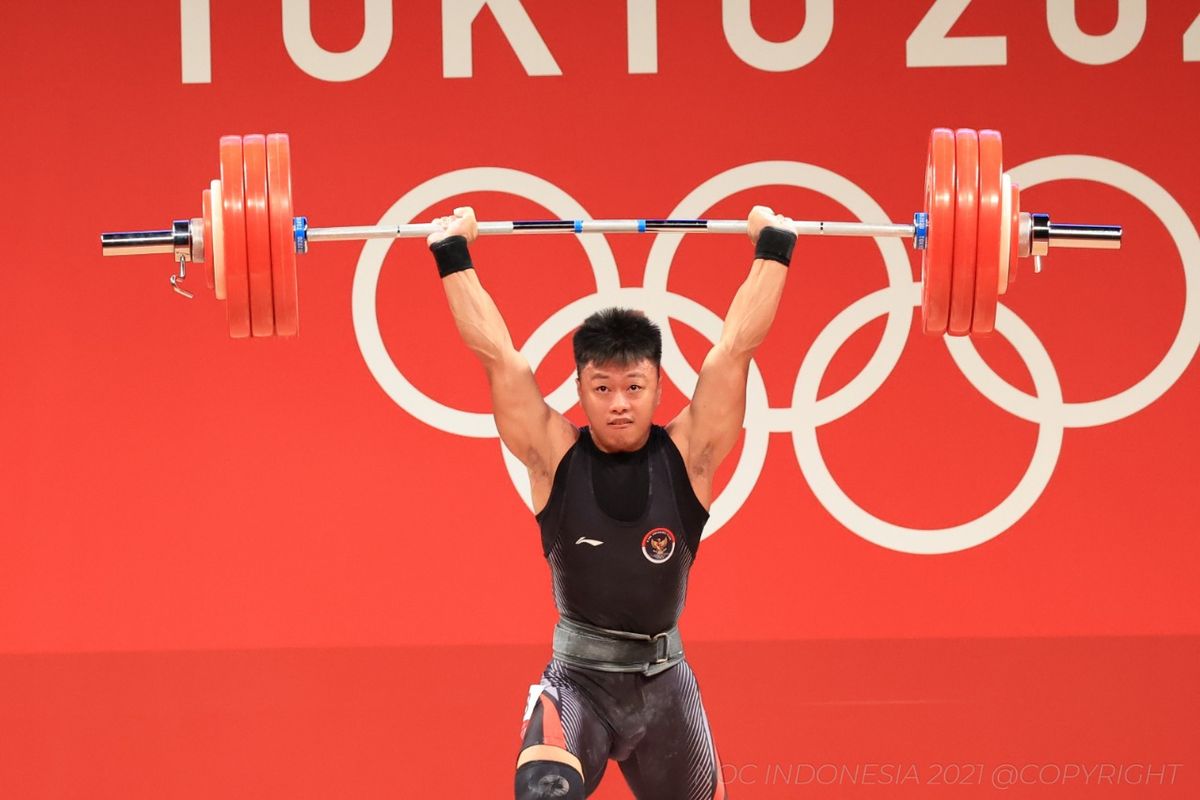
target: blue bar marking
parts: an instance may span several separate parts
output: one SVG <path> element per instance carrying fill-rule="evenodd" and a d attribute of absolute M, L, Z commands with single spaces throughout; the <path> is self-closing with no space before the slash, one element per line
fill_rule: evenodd
<path fill-rule="evenodd" d="M 917 250 L 924 250 L 927 246 L 928 222 L 928 214 L 923 212 L 917 212 L 914 216 L 914 235 L 913 248 Z"/>
<path fill-rule="evenodd" d="M 308 222 L 306 217 L 300 216 L 294 218 L 293 223 L 293 229 L 294 247 L 297 254 L 305 254 L 307 251 L 307 234 Z"/>

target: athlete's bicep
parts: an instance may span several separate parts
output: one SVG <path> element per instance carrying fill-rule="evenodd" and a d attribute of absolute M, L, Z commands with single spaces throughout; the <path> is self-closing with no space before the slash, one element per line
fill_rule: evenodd
<path fill-rule="evenodd" d="M 701 369 L 692 401 L 679 416 L 677 430 L 672 439 L 685 442 L 680 449 L 690 474 L 711 474 L 736 444 L 743 426 L 748 365 L 748 359 L 741 359 L 719 344 L 708 353 Z"/>
<path fill-rule="evenodd" d="M 493 411 L 498 431 L 503 443 L 532 473 L 551 476 L 559 460 L 574 442 L 577 435 L 574 425 L 545 402 L 528 362 L 518 351 L 512 350 L 500 359 L 489 372 Z"/>

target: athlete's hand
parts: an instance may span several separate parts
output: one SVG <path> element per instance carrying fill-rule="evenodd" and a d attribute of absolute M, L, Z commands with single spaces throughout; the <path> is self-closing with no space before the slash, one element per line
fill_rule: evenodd
<path fill-rule="evenodd" d="M 442 229 L 431 233 L 427 238 L 427 244 L 432 245 L 449 236 L 460 235 L 465 237 L 468 244 L 474 241 L 478 234 L 478 228 L 474 210 L 470 207 L 455 208 L 452 216 L 437 217 L 431 223 L 438 226 Z"/>
<path fill-rule="evenodd" d="M 776 213 L 768 206 L 756 205 L 751 210 L 747 219 L 747 232 L 752 242 L 756 244 L 763 228 L 768 226 L 781 228 L 789 231 L 794 230 L 794 221 L 790 218 Z"/>

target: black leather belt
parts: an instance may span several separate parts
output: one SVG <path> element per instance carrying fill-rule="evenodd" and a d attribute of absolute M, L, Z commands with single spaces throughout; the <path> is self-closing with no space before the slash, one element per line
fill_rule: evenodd
<path fill-rule="evenodd" d="M 678 626 L 653 636 L 644 634 L 605 629 L 563 618 L 556 623 L 553 638 L 553 651 L 555 658 L 568 664 L 602 671 L 617 672 L 642 672 L 647 675 L 658 674 L 683 660 L 683 649 Z"/>

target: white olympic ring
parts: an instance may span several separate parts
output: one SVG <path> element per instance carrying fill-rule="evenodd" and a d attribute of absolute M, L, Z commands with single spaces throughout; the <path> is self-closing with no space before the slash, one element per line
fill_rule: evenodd
<path fill-rule="evenodd" d="M 908 256 L 900 241 L 877 239 L 889 285 L 862 298 L 834 317 L 815 339 L 798 370 L 790 408 L 770 408 L 758 364 L 751 362 L 743 450 L 728 485 L 713 503 L 705 538 L 727 523 L 747 500 L 762 471 L 770 432 L 791 432 L 797 461 L 814 494 L 835 519 L 855 534 L 882 547 L 913 554 L 941 554 L 970 548 L 994 538 L 1019 520 L 1040 497 L 1055 470 L 1064 428 L 1102 425 L 1135 413 L 1165 394 L 1189 365 L 1200 343 L 1200 234 L 1174 198 L 1147 176 L 1117 161 L 1075 155 L 1046 157 L 1012 169 L 1013 180 L 1028 188 L 1043 182 L 1075 178 L 1095 181 L 1123 190 L 1148 206 L 1164 223 L 1181 255 L 1186 285 L 1184 313 L 1177 336 L 1161 362 L 1142 381 L 1110 398 L 1066 404 L 1051 358 L 1030 328 L 1003 304 L 997 309 L 996 330 L 1010 340 L 1031 374 L 1037 395 L 1023 393 L 996 376 L 967 339 L 944 337 L 954 361 L 972 385 L 1001 409 L 1040 426 L 1029 468 L 1005 500 L 976 519 L 940 530 L 906 528 L 877 518 L 854 503 L 834 481 L 818 445 L 817 428 L 855 410 L 881 386 L 897 363 L 911 328 L 913 306 L 920 304 L 920 284 L 912 282 Z M 602 237 L 581 238 L 596 278 L 597 290 L 553 313 L 520 349 L 535 370 L 550 350 L 587 314 L 604 306 L 625 303 L 641 308 L 663 328 L 663 369 L 687 396 L 693 393 L 698 376 L 682 355 L 668 322 L 677 318 L 713 342 L 720 336 L 721 316 L 695 301 L 667 290 L 670 266 L 682 235 L 664 232 L 656 237 L 647 260 L 642 287 L 620 287 L 613 255 Z M 390 241 L 376 240 L 365 244 L 355 275 L 352 307 L 359 343 L 372 374 L 392 399 L 427 425 L 459 435 L 479 437 L 498 436 L 491 414 L 466 412 L 436 403 L 413 387 L 390 360 L 382 341 L 374 307 L 378 278 Z M 886 222 L 886 214 L 864 190 L 835 172 L 801 162 L 771 161 L 741 165 L 710 178 L 680 202 L 670 217 L 699 217 L 720 200 L 740 191 L 770 184 L 813 189 L 836 200 L 864 222 Z M 581 206 L 558 187 L 527 173 L 497 168 L 476 168 L 446 173 L 422 184 L 396 202 L 379 224 L 410 222 L 414 214 L 448 197 L 476 191 L 498 191 L 529 198 L 563 218 L 588 219 Z M 862 326 L 883 314 L 888 316 L 880 343 L 862 371 L 838 391 L 818 400 L 819 384 L 836 351 Z M 525 468 L 502 446 L 506 467 L 525 503 L 532 508 Z M 545 398 L 560 413 L 578 401 L 572 377 Z"/>
<path fill-rule="evenodd" d="M 882 547 L 913 554 L 942 554 L 974 547 L 997 536 L 1021 518 L 1037 500 L 1048 483 L 1058 459 L 1063 431 L 1061 423 L 1042 423 L 1029 469 L 1010 495 L 994 509 L 973 521 L 940 530 L 913 530 L 878 519 L 856 505 L 836 483 L 824 461 L 818 444 L 817 424 L 793 427 L 793 444 L 801 470 L 817 498 L 836 519 L 859 536 Z M 908 310 L 921 304 L 920 282 L 913 282 L 904 290 L 886 287 L 858 300 L 836 317 L 818 336 L 799 370 L 793 396 L 793 411 L 798 419 L 805 419 L 815 410 L 821 377 L 837 350 L 856 330 L 883 313 L 893 314 L 900 309 Z M 1001 304 L 998 309 L 995 330 L 1005 335 L 1025 360 L 1038 393 L 1034 401 L 1045 404 L 1061 403 L 1061 388 L 1049 356 L 1028 327 L 1009 309 Z"/>
<path fill-rule="evenodd" d="M 1012 387 L 990 369 L 968 339 L 947 340 L 951 354 L 970 382 L 989 400 L 1015 416 L 1034 422 L 1054 420 L 1067 427 L 1090 427 L 1117 421 L 1138 412 L 1162 396 L 1182 374 L 1194 357 L 1200 341 L 1200 236 L 1185 211 L 1165 189 L 1146 175 L 1116 161 L 1081 155 L 1063 155 L 1043 158 L 1021 165 L 1012 171 L 1013 181 L 1021 184 L 1024 190 L 1044 182 L 1068 179 L 1083 179 L 1101 183 L 1124 191 L 1145 204 L 1163 222 L 1181 257 L 1185 282 L 1184 308 L 1178 333 L 1160 363 L 1138 383 L 1110 397 L 1086 402 L 1065 402 L 1049 406 Z"/>
<path fill-rule="evenodd" d="M 724 198 L 748 189 L 776 185 L 812 189 L 838 201 L 862 222 L 881 223 L 889 221 L 883 209 L 861 188 L 838 174 L 814 165 L 791 161 L 768 161 L 748 164 L 725 171 L 708 180 L 688 195 L 671 213 L 670 217 L 697 218 Z M 820 401 L 818 413 L 823 415 L 816 424 L 824 424 L 852 411 L 880 387 L 900 358 L 911 326 L 911 312 L 903 315 L 889 315 L 881 342 L 861 373 L 838 391 Z M 648 257 L 643 284 L 649 289 L 666 291 L 671 263 L 683 234 L 665 233 L 656 237 Z M 904 245 L 897 239 L 874 239 L 884 259 L 889 286 L 904 286 L 912 281 L 911 267 Z M 752 421 L 778 432 L 790 431 L 793 420 L 786 418 L 787 409 L 770 409 L 786 413 L 782 421 L 764 419 Z M 689 397 L 694 390 L 698 374 L 689 367 L 686 376 L 671 375 L 673 379 Z M 669 329 L 664 329 L 664 352 L 680 353 Z"/>
<path fill-rule="evenodd" d="M 365 243 L 357 265 L 352 288 L 352 315 L 360 349 L 370 371 L 382 388 L 399 406 L 431 427 L 463 436 L 489 438 L 498 436 L 492 414 L 456 410 L 436 402 L 415 388 L 398 369 L 386 350 L 378 324 L 375 297 L 382 265 L 393 240 L 375 240 Z M 505 168 L 479 167 L 444 173 L 417 186 L 397 201 L 381 218 L 379 225 L 395 225 L 409 223 L 417 213 L 449 197 L 474 191 L 494 191 L 525 197 L 568 220 L 588 217 L 581 205 L 557 186 L 536 176 Z M 619 277 L 615 259 L 604 237 L 581 237 L 580 241 L 592 267 L 598 291 L 613 291 L 619 287 Z M 559 389 L 573 387 L 573 375 Z"/>

